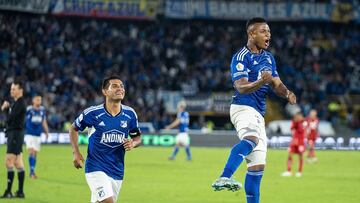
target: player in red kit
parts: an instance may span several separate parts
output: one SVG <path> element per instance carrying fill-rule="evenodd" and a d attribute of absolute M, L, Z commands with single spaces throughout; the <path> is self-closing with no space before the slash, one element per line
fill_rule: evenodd
<path fill-rule="evenodd" d="M 303 153 L 304 153 L 306 149 L 305 144 L 305 138 L 307 134 L 307 129 L 308 123 L 306 119 L 305 120 L 301 112 L 299 112 L 294 115 L 291 125 L 291 132 L 292 130 L 293 137 L 288 149 L 289 153 L 287 163 L 287 171 L 283 173 L 282 172 L 282 176 L 290 176 L 292 175 L 291 170 L 292 162 L 292 158 L 293 154 L 298 154 L 299 156 L 299 161 L 298 172 L 296 173 L 296 177 L 301 177 L 302 173 L 303 161 Z"/>
<path fill-rule="evenodd" d="M 309 114 L 307 118 L 308 124 L 309 134 L 308 132 L 307 140 L 309 148 L 308 154 L 307 156 L 307 160 L 312 163 L 317 161 L 317 157 L 315 155 L 315 142 L 319 135 L 318 134 L 319 119 L 317 117 L 317 111 L 314 109 L 312 109 Z"/>

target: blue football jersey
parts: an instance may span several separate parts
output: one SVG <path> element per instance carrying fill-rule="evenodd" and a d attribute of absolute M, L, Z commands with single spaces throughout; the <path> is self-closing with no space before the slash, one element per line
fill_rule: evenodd
<path fill-rule="evenodd" d="M 245 46 L 233 55 L 230 67 L 231 69 L 231 75 L 233 83 L 237 80 L 244 78 L 248 78 L 248 82 L 253 82 L 260 79 L 262 71 L 266 71 L 271 72 L 273 77 L 279 77 L 276 68 L 276 64 L 274 58 L 270 52 L 263 50 L 259 54 L 251 53 L 249 49 Z M 232 104 L 245 105 L 252 107 L 264 116 L 266 109 L 266 96 L 270 87 L 267 83 L 253 93 L 247 94 L 242 94 L 237 90 L 235 88 L 235 93 L 233 97 Z"/>
<path fill-rule="evenodd" d="M 32 106 L 28 106 L 27 108 L 26 115 L 26 134 L 32 135 L 35 136 L 40 136 L 43 130 L 42 122 L 45 120 L 46 120 L 46 112 L 44 107 L 43 106 L 39 106 L 41 107 L 37 109 Z"/>
<path fill-rule="evenodd" d="M 124 105 L 121 106 L 121 111 L 118 115 L 114 116 L 108 113 L 103 104 L 97 106 L 93 106 L 83 111 L 76 119 L 73 124 L 79 131 L 83 131 L 88 126 L 89 141 L 85 166 L 85 173 L 97 171 L 101 171 L 105 173 L 110 177 L 117 180 L 122 180 L 124 175 L 124 161 L 125 151 L 123 144 L 126 138 L 130 138 L 128 134 L 134 134 L 140 131 L 138 124 L 138 120 L 136 112 L 131 107 Z"/>
<path fill-rule="evenodd" d="M 179 129 L 180 132 L 188 132 L 189 126 L 189 113 L 185 111 L 181 112 L 180 111 L 177 115 L 177 118 L 180 120 Z"/>

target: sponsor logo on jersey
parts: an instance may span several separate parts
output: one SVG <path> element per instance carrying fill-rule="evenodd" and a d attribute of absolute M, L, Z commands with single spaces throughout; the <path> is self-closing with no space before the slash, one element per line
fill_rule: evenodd
<path fill-rule="evenodd" d="M 101 139 L 100 143 L 101 143 L 112 148 L 118 147 L 122 145 L 122 144 L 125 140 L 125 134 L 122 132 L 114 129 L 103 133 Z"/>
<path fill-rule="evenodd" d="M 32 115 L 31 122 L 34 123 L 41 123 L 42 121 L 42 116 L 38 115 L 34 115 L 33 117 Z"/>

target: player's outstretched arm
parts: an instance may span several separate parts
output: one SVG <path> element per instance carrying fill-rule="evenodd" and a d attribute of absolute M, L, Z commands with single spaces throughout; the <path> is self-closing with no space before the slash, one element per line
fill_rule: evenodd
<path fill-rule="evenodd" d="M 248 94 L 254 92 L 260 88 L 262 86 L 271 82 L 273 77 L 272 76 L 270 72 L 264 71 L 263 73 L 262 71 L 261 78 L 258 80 L 253 82 L 249 82 L 247 77 L 246 79 L 245 77 L 235 81 L 234 84 L 235 88 L 242 94 Z"/>
<path fill-rule="evenodd" d="M 178 126 L 180 123 L 180 119 L 176 118 L 173 122 L 165 127 L 165 129 L 171 129 Z"/>
<path fill-rule="evenodd" d="M 277 95 L 288 100 L 290 104 L 296 104 L 296 96 L 292 91 L 288 90 L 288 88 L 284 85 L 279 77 L 274 77 L 271 84 L 274 91 Z"/>
<path fill-rule="evenodd" d="M 71 145 L 72 145 L 73 153 L 73 157 L 74 155 L 73 161 L 74 167 L 78 169 L 81 168 L 82 168 L 83 162 L 84 164 L 84 159 L 80 152 L 78 145 L 78 132 L 74 125 L 71 125 L 69 132 Z"/>

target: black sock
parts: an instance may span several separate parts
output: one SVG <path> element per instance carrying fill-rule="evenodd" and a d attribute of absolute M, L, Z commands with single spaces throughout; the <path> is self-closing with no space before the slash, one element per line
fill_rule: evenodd
<path fill-rule="evenodd" d="M 18 173 L 19 187 L 18 191 L 21 192 L 23 192 L 23 188 L 25 176 L 25 172 L 22 168 L 22 170 L 19 170 Z"/>
<path fill-rule="evenodd" d="M 14 171 L 12 170 L 8 170 L 7 175 L 8 179 L 7 177 L 7 191 L 10 192 L 11 192 L 12 185 L 14 177 Z"/>

